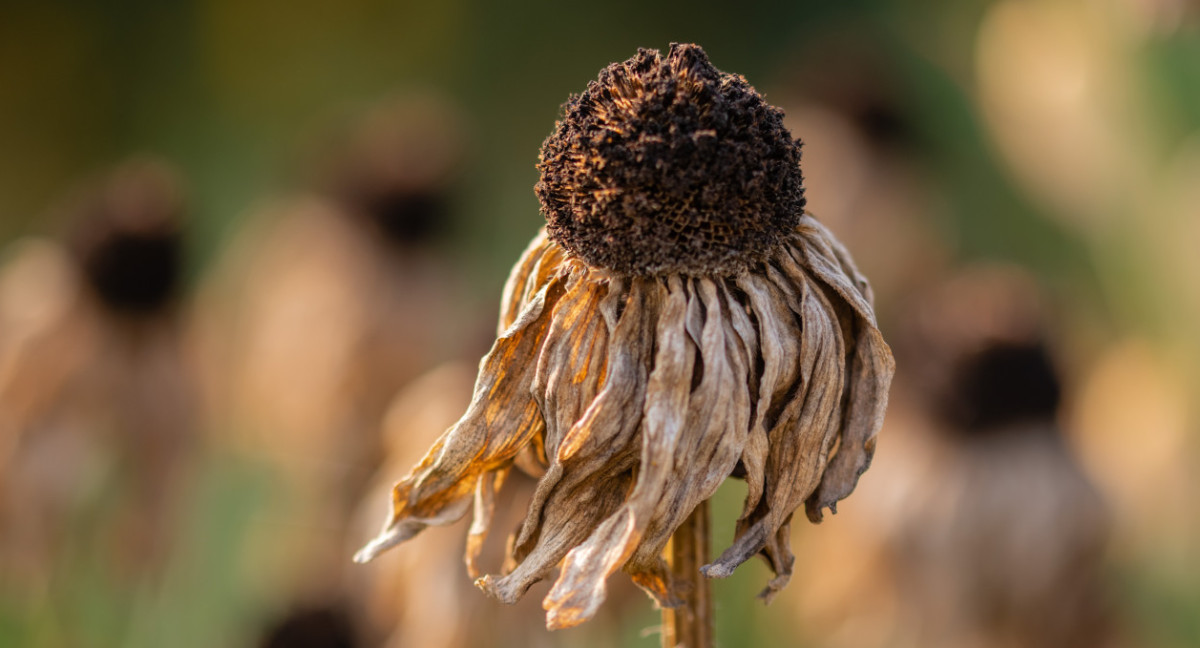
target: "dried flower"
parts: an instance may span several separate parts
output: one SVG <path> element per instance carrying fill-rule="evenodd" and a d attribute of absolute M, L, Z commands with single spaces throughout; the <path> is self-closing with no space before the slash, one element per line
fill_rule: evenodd
<path fill-rule="evenodd" d="M 966 267 L 924 293 L 910 295 L 911 314 L 903 321 L 900 349 L 913 391 L 900 397 L 917 406 L 911 427 L 892 430 L 913 456 L 909 462 L 888 461 L 871 485 L 904 500 L 905 512 L 881 524 L 878 515 L 872 522 L 887 561 L 878 572 L 890 580 L 871 584 L 876 592 L 901 592 L 899 600 L 878 606 L 898 615 L 886 645 L 897 645 L 893 637 L 907 637 L 911 646 L 1046 647 L 1112 645 L 1114 626 L 1102 569 L 1111 526 L 1107 504 L 1074 455 L 1067 430 L 1060 425 L 1061 377 L 1055 367 L 1053 337 L 1047 334 L 1046 304 L 1034 278 L 1018 268 L 999 266 Z M 854 530 L 865 536 L 872 533 L 860 525 Z"/>
<path fill-rule="evenodd" d="M 436 246 L 446 224 L 455 220 L 451 188 L 460 176 L 466 135 L 452 102 L 427 95 L 409 95 L 372 106 L 327 136 L 303 189 L 268 201 L 245 216 L 234 240 L 206 277 L 194 309 L 194 330 L 214 424 L 209 426 L 215 445 L 268 468 L 274 477 L 271 504 L 255 521 L 246 550 L 257 580 L 269 585 L 274 597 L 304 606 L 326 600 L 345 572 L 349 537 L 350 519 L 381 456 L 379 424 L 397 390 L 432 366 L 459 353 L 465 327 L 474 333 L 479 317 L 463 317 L 469 310 L 455 300 L 463 274 Z M 324 530 L 318 533 L 300 533 L 280 552 L 268 530 L 282 527 Z M 323 531 L 345 528 L 347 536 Z"/>
<path fill-rule="evenodd" d="M 768 597 L 786 583 L 793 569 L 787 534 L 792 512 L 803 504 L 812 522 L 850 493 L 871 459 L 894 365 L 890 352 L 875 324 L 869 286 L 833 235 L 804 211 L 799 142 L 791 139 L 781 117 L 742 77 L 717 71 L 698 46 L 673 44 L 666 57 L 645 48 L 627 62 L 611 65 L 565 106 L 565 116 L 542 147 L 538 193 L 548 225 L 519 260 L 505 287 L 498 340 L 482 362 L 470 408 L 393 491 L 392 511 L 381 534 L 355 557 L 363 562 L 428 527 L 457 520 L 475 503 L 466 559 L 470 573 L 489 525 L 496 491 L 514 465 L 541 476 L 523 525 L 511 543 L 504 576 L 484 575 L 476 584 L 503 601 L 512 602 L 562 563 L 557 581 L 544 602 L 548 628 L 570 627 L 591 618 L 605 597 L 605 579 L 621 566 L 663 607 L 679 602 L 661 553 L 672 533 L 731 473 L 745 478 L 749 489 L 733 545 L 701 571 L 719 578 L 761 551 L 777 576 L 763 593 Z"/>
<path fill-rule="evenodd" d="M 65 540 L 84 530 L 104 563 L 129 582 L 158 574 L 175 541 L 175 514 L 191 461 L 198 398 L 179 310 L 183 296 L 184 234 L 187 220 L 181 180 L 168 162 L 146 157 L 129 160 L 74 190 L 51 214 L 65 224 L 62 240 L 28 239 L 13 245 L 0 263 L 0 529 L 0 573 L 20 591 L 41 591 L 57 580 Z"/>
<path fill-rule="evenodd" d="M 147 318 L 172 312 L 183 292 L 185 206 L 182 185 L 171 166 L 152 159 L 130 161 L 115 170 L 103 185 L 80 197 L 74 208 L 73 226 L 67 243 L 94 298 L 112 314 Z"/>

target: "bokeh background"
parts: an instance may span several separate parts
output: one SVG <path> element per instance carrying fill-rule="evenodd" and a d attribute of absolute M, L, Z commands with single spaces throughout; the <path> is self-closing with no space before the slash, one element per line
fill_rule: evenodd
<path fill-rule="evenodd" d="M 657 616 L 644 596 L 618 587 L 601 619 L 554 635 L 539 628 L 538 589 L 512 610 L 473 592 L 459 557 L 465 528 L 437 529 L 378 565 L 351 567 L 347 558 L 383 516 L 386 489 L 465 403 L 473 363 L 489 345 L 503 277 L 541 222 L 534 193 L 536 153 L 565 100 L 610 62 L 675 41 L 700 43 L 720 69 L 740 73 L 784 111 L 794 135 L 802 139 L 810 210 L 843 239 L 875 286 L 882 330 L 895 347 L 900 371 L 875 466 L 837 515 L 819 526 L 796 524 L 797 577 L 769 608 L 753 601 L 768 572 L 754 563 L 715 585 L 721 646 L 1008 646 L 1051 645 L 1200 646 L 1200 407 L 1200 8 L 1189 0 L 1019 0 L 947 2 L 555 3 L 228 0 L 144 1 L 5 0 L 0 6 L 0 577 L 0 646 L 657 645 Z M 732 482 L 716 496 L 715 547 L 729 542 L 742 491 Z M 1012 351 L 986 371 L 985 389 L 968 389 L 980 352 L 998 345 Z M 519 517 L 521 483 L 507 505 Z"/>

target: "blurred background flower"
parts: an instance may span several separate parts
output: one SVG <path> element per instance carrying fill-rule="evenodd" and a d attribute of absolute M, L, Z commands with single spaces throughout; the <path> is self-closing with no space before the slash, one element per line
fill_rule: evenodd
<path fill-rule="evenodd" d="M 294 628 L 324 624 L 329 638 L 371 644 L 394 618 L 370 624 L 359 573 L 337 561 L 366 536 L 351 523 L 372 476 L 393 452 L 382 422 L 396 391 L 441 360 L 479 357 L 489 341 L 498 295 L 509 265 L 543 221 L 534 194 L 536 153 L 564 97 L 608 62 L 673 41 L 700 43 L 718 68 L 738 71 L 788 115 L 788 128 L 804 140 L 808 206 L 846 244 L 873 285 L 885 337 L 908 328 L 918 304 L 980 263 L 1018 268 L 1037 330 L 1061 382 L 1061 450 L 1108 510 L 1109 539 L 1098 567 L 1118 645 L 1170 647 L 1200 644 L 1200 513 L 1197 508 L 1200 360 L 1200 11 L 1187 0 L 1022 0 L 904 3 L 894 0 L 685 5 L 440 2 L 225 0 L 75 2 L 11 0 L 0 6 L 0 477 L 5 511 L 0 522 L 0 646 L 267 646 Z M 84 276 L 69 191 L 147 150 L 186 215 L 178 287 L 161 319 L 106 308 Z M 898 360 L 897 391 L 863 490 L 820 526 L 795 529 L 796 548 L 844 540 L 844 582 L 798 571 L 794 583 L 816 582 L 890 614 L 885 585 L 859 589 L 850 576 L 888 576 L 887 521 L 914 506 L 890 477 L 951 465 L 920 438 L 934 433 L 926 402 L 938 373 L 920 361 L 954 357 L 961 339 L 947 332 L 924 357 Z M 716 584 L 719 641 L 726 645 L 870 645 L 871 624 L 794 586 L 765 608 L 751 601 L 768 572 L 758 565 Z M 521 645 L 656 645 L 656 617 L 638 596 L 585 628 L 513 641 Z M 1020 316 L 965 304 L 919 316 L 955 320 L 974 333 L 1004 330 Z M 717 491 L 714 518 L 735 516 L 745 493 L 732 483 Z M 469 580 L 454 558 L 442 578 Z M 1001 464 L 982 453 L 977 477 Z M 732 541 L 717 527 L 714 546 Z"/>

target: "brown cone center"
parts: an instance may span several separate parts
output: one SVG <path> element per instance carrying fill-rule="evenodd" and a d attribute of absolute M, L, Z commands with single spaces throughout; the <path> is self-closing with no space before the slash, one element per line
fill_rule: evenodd
<path fill-rule="evenodd" d="M 730 275 L 741 272 L 768 253 L 797 224 L 805 204 L 800 163 L 800 143 L 784 128 L 782 111 L 769 105 L 742 77 L 717 71 L 699 46 L 673 44 L 665 58 L 657 51 L 642 49 L 632 59 L 606 67 L 581 95 L 572 96 L 564 107 L 564 116 L 542 147 L 539 166 L 541 177 L 536 187 L 551 238 L 592 265 L 630 274 Z"/>

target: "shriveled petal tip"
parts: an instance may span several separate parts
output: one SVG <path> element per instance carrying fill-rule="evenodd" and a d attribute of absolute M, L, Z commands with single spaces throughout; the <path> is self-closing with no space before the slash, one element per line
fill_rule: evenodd
<path fill-rule="evenodd" d="M 385 531 L 370 541 L 354 555 L 353 561 L 360 564 L 369 562 L 388 549 L 414 537 L 424 526 L 414 529 L 414 525 L 401 523 Z"/>
<path fill-rule="evenodd" d="M 489 532 L 494 514 L 496 494 L 503 484 L 509 472 L 507 468 L 486 474 L 479 479 L 476 485 L 474 504 L 474 518 L 468 533 L 467 542 L 464 554 L 464 560 L 468 573 L 473 578 L 480 576 L 479 557 Z"/>
<path fill-rule="evenodd" d="M 606 595 L 606 580 L 613 567 L 624 561 L 630 545 L 637 540 L 638 531 L 636 514 L 632 511 L 623 511 L 615 518 L 615 523 L 600 528 L 609 530 L 598 543 L 594 536 L 589 543 L 576 548 L 568 554 L 559 579 L 543 601 L 543 608 L 547 611 L 546 624 L 548 629 L 559 629 L 575 626 L 591 618 L 598 610 Z M 609 544 L 602 553 L 596 553 L 595 545 Z"/>
<path fill-rule="evenodd" d="M 756 595 L 765 604 L 770 604 L 778 593 L 790 582 L 791 576 L 791 572 L 786 572 L 770 580 L 765 588 Z"/>
<path fill-rule="evenodd" d="M 806 515 L 813 522 L 820 522 L 825 508 L 836 514 L 836 503 L 850 494 L 854 489 L 860 476 L 869 468 L 875 450 L 878 432 L 882 425 L 886 409 L 891 380 L 895 370 L 893 356 L 878 330 L 871 326 L 859 335 L 856 352 L 852 365 L 849 401 L 841 444 L 827 469 L 820 485 L 806 503 Z"/>
<path fill-rule="evenodd" d="M 515 604 L 523 592 L 519 592 L 514 591 L 510 588 L 503 587 L 500 582 L 505 580 L 489 574 L 475 579 L 473 584 L 479 589 L 490 596 L 507 604 Z"/>
<path fill-rule="evenodd" d="M 428 527 L 449 524 L 463 517 L 472 504 L 471 499 L 462 499 L 448 504 L 435 516 L 427 518 L 397 518 L 394 514 L 390 516 L 382 531 L 354 555 L 354 562 L 362 564 L 372 560 L 385 551 L 414 537 Z"/>
<path fill-rule="evenodd" d="M 534 373 L 525 358 L 539 349 L 545 337 L 547 325 L 566 290 L 564 275 L 558 273 L 549 278 L 521 311 L 515 322 L 499 337 L 481 363 L 471 404 L 462 418 L 442 435 L 414 470 L 393 488 L 392 509 L 382 533 L 355 556 L 357 561 L 366 562 L 383 551 L 412 537 L 426 527 L 449 524 L 464 516 L 471 504 L 480 479 L 486 479 L 487 474 L 506 470 L 514 458 L 544 426 L 536 404 L 528 395 Z M 481 502 L 475 535 L 481 539 L 487 528 L 488 502 Z"/>

